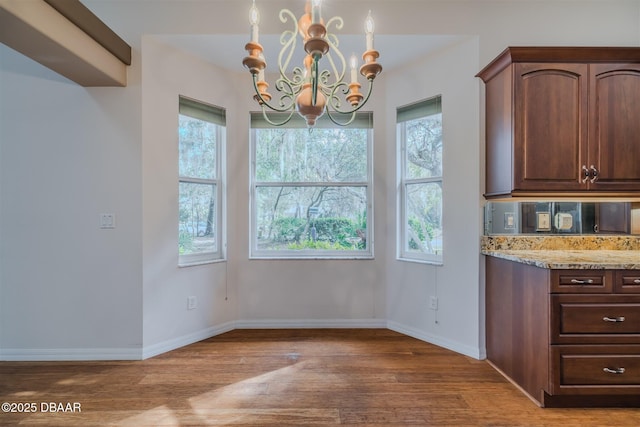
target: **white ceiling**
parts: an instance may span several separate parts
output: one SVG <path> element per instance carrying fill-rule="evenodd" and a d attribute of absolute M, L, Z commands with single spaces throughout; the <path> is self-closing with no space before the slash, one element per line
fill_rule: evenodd
<path fill-rule="evenodd" d="M 243 71 L 242 60 L 247 54 L 244 48 L 249 39 L 248 12 L 251 0 L 203 0 L 199 1 L 189 0 L 129 0 L 116 12 L 108 7 L 111 2 L 115 4 L 123 0 L 83 0 L 97 15 L 116 28 L 125 28 L 132 25 L 168 44 L 197 56 L 219 67 L 234 71 Z M 387 71 L 423 58 L 434 52 L 456 43 L 467 37 L 459 35 L 443 35 L 405 34 L 406 28 L 401 19 L 386 22 L 383 10 L 378 9 L 377 23 L 382 23 L 386 32 L 375 34 L 375 49 L 381 53 L 378 61 Z M 343 30 L 338 30 L 334 24 L 328 29 L 339 37 L 339 49 L 347 60 L 354 52 L 360 60 L 365 46 L 364 28 L 362 24 L 367 10 L 375 0 L 335 0 L 326 2 L 323 6 L 327 16 L 341 15 L 346 17 Z M 277 71 L 277 56 L 280 49 L 280 31 L 291 28 L 278 22 L 277 14 L 265 12 L 276 5 L 300 12 L 302 0 L 257 0 L 261 8 L 260 41 L 264 48 L 268 72 Z M 214 32 L 202 33 L 200 18 L 213 11 L 218 15 L 228 16 L 228 22 L 238 23 L 232 27 L 240 31 L 222 32 L 218 26 Z M 292 61 L 292 66 L 301 65 L 303 54 L 302 42 L 298 39 L 297 54 Z M 349 15 L 357 16 L 356 20 L 348 19 Z M 130 7 L 130 11 L 126 13 L 124 7 Z M 192 25 L 188 24 L 193 20 L 197 21 Z M 197 19 L 190 15 L 196 13 Z"/>
<path fill-rule="evenodd" d="M 179 49 L 186 51 L 222 68 L 234 71 L 243 71 L 242 60 L 248 54 L 243 48 L 248 41 L 248 35 L 157 35 L 158 39 Z M 397 67 L 414 61 L 461 40 L 465 36 L 449 35 L 376 35 L 374 48 L 380 52 L 379 61 L 385 70 L 391 70 Z M 347 61 L 353 52 L 360 60 L 365 44 L 365 35 L 339 35 L 339 48 Z M 260 35 L 260 42 L 264 47 L 268 70 L 275 71 L 280 45 L 278 35 Z M 299 40 L 296 48 L 299 55 L 292 60 L 292 66 L 301 65 L 303 48 Z"/>

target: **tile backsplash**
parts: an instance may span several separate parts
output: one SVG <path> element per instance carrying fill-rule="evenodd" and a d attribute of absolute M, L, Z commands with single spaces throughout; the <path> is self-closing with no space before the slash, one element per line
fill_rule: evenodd
<path fill-rule="evenodd" d="M 491 201 L 485 205 L 484 235 L 555 235 L 638 234 L 638 224 L 640 208 L 637 203 L 623 202 L 549 201 L 521 202 Z"/>

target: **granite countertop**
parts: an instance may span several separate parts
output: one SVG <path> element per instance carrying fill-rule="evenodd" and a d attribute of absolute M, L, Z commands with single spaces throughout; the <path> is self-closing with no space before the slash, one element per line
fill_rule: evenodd
<path fill-rule="evenodd" d="M 640 250 L 482 250 L 483 255 L 492 256 L 522 263 L 550 269 L 640 269 Z"/>
<path fill-rule="evenodd" d="M 550 269 L 640 269 L 640 238 L 636 236 L 586 236 L 572 237 L 538 236 L 483 236 L 481 243 L 481 253 L 485 255 Z"/>

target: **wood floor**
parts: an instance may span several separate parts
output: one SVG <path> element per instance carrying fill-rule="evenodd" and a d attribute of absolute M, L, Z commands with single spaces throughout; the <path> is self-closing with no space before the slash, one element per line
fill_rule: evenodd
<path fill-rule="evenodd" d="M 0 413 L 0 425 L 57 426 L 375 426 L 492 426 L 496 427 L 533 426 L 573 427 L 606 426 L 640 426 L 640 409 L 540 409 L 487 364 L 387 330 L 236 330 L 144 361 L 88 362 L 0 362 L 0 402 L 18 403 L 35 403 L 36 413 Z M 74 403 L 82 412 L 52 412 L 53 408 L 74 410 Z"/>

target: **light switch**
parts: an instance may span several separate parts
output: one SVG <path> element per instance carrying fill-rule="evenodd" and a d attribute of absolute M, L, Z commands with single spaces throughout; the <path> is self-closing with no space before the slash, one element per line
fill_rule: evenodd
<path fill-rule="evenodd" d="M 100 214 L 100 228 L 103 229 L 111 229 L 115 228 L 116 224 L 115 218 L 115 214 L 111 213 L 104 213 Z"/>
<path fill-rule="evenodd" d="M 515 213 L 511 212 L 506 212 L 504 215 L 504 229 L 515 229 L 516 225 Z"/>
<path fill-rule="evenodd" d="M 536 212 L 536 231 L 547 231 L 551 230 L 550 213 L 548 212 Z"/>

